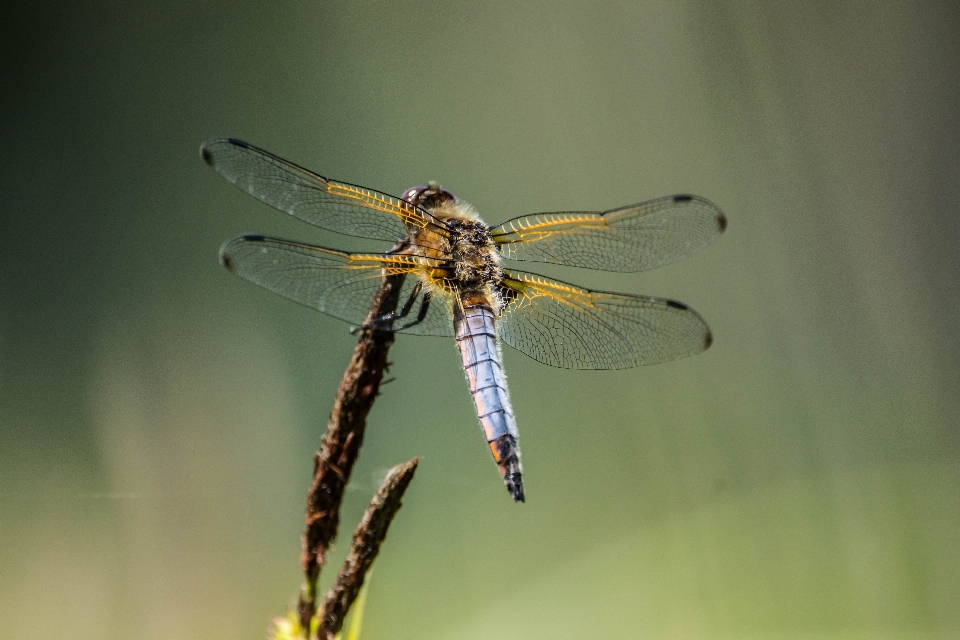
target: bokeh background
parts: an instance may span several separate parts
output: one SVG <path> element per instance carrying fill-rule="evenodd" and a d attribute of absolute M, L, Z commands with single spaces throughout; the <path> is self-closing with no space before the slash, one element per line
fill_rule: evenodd
<path fill-rule="evenodd" d="M 401 336 L 392 352 L 393 376 L 370 415 L 367 437 L 345 506 L 341 544 L 322 580 L 329 585 L 351 531 L 386 468 L 417 455 L 423 461 L 374 570 L 363 640 L 443 638 L 960 638 L 960 9 L 955 2 L 486 2 L 472 3 L 312 2 L 9 3 L 0 21 L 3 73 L 0 182 L 0 638 L 259 638 L 297 593 L 302 510 L 314 452 L 354 341 L 345 324 L 283 300 L 228 274 L 216 261 L 220 242 L 240 232 L 259 232 L 344 248 L 370 246 L 311 228 L 248 197 L 204 166 L 196 152 L 204 138 L 240 137 L 328 176 L 394 193 L 433 178 L 476 206 L 490 224 L 535 211 L 608 208 L 676 192 L 703 194 L 726 210 L 731 225 L 720 241 L 688 260 L 647 274 L 611 274 L 534 266 L 536 270 L 593 287 L 679 298 L 703 313 L 715 331 L 715 346 L 697 358 L 619 373 L 552 370 L 508 349 L 505 358 L 522 436 L 528 503 L 512 504 L 485 447 L 451 340 Z"/>

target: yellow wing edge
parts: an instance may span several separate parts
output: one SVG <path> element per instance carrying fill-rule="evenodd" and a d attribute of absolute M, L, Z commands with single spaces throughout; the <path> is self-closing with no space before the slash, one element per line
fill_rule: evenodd
<path fill-rule="evenodd" d="M 267 243 L 335 257 L 343 263 L 330 268 L 363 270 L 368 269 L 384 270 L 387 275 L 396 275 L 422 271 L 430 269 L 429 259 L 406 254 L 353 254 L 310 244 L 259 235 L 243 235 L 227 240 L 220 248 L 220 261 L 229 271 L 234 271 L 233 256 L 231 252 L 240 243 L 250 246 L 260 243 Z"/>
<path fill-rule="evenodd" d="M 519 294 L 522 299 L 517 300 L 522 304 L 524 299 L 533 299 L 539 297 L 549 297 L 568 306 L 596 308 L 593 303 L 593 292 L 587 289 L 565 283 L 534 274 L 513 272 L 506 272 L 501 285 Z"/>
<path fill-rule="evenodd" d="M 501 225 L 502 230 L 493 234 L 493 240 L 499 244 L 506 244 L 537 241 L 549 236 L 587 227 L 604 228 L 608 226 L 608 222 L 601 214 L 593 212 L 581 213 L 537 214 L 511 220 Z"/>
<path fill-rule="evenodd" d="M 367 208 L 393 215 L 399 218 L 408 226 L 424 229 L 429 225 L 430 221 L 421 214 L 416 207 L 404 201 L 387 196 L 378 192 L 349 184 L 326 180 L 328 191 L 331 195 L 360 202 Z"/>

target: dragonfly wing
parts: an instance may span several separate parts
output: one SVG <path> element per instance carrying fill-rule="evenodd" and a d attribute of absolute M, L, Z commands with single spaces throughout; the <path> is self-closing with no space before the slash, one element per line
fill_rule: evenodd
<path fill-rule="evenodd" d="M 421 267 L 411 256 L 400 255 L 353 254 L 295 242 L 256 235 L 247 235 L 228 240 L 220 249 L 221 261 L 228 270 L 246 279 L 296 302 L 358 326 L 365 322 L 374 296 L 384 275 L 405 275 L 400 294 L 400 305 L 413 296 L 412 313 L 416 314 L 423 295 L 416 286 L 419 279 L 417 272 Z M 452 335 L 453 318 L 448 309 L 444 333 L 444 304 L 430 305 L 424 321 L 402 332 L 423 335 Z"/>
<path fill-rule="evenodd" d="M 640 272 L 679 261 L 717 238 L 727 227 L 726 217 L 715 204 L 697 196 L 674 195 L 604 212 L 563 212 L 534 214 L 513 219 L 495 227 L 491 231 L 504 256 L 509 259 L 544 262 L 618 272 Z"/>
<path fill-rule="evenodd" d="M 394 242 L 406 236 L 408 228 L 444 229 L 445 225 L 423 210 L 397 198 L 372 190 L 328 179 L 240 140 L 221 138 L 206 141 L 201 147 L 201 156 L 213 169 L 240 188 L 271 206 L 318 227 L 343 234 Z"/>
<path fill-rule="evenodd" d="M 563 368 L 586 369 L 620 369 L 678 359 L 701 352 L 710 346 L 712 339 L 709 327 L 699 314 L 682 303 L 662 298 L 593 291 L 530 273 L 506 271 L 500 292 L 506 304 L 498 321 L 498 331 L 504 342 L 542 363 Z"/>

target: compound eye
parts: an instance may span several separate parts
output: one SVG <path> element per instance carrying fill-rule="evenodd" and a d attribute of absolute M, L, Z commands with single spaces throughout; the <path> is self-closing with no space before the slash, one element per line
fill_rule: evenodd
<path fill-rule="evenodd" d="M 428 190 L 428 186 L 416 186 L 405 191 L 401 197 L 402 200 L 414 205 L 419 205 L 424 191 Z"/>
<path fill-rule="evenodd" d="M 434 198 L 439 202 L 456 202 L 456 198 L 454 194 L 448 190 L 438 187 L 434 194 Z"/>
<path fill-rule="evenodd" d="M 456 197 L 449 191 L 441 187 L 436 183 L 432 182 L 425 186 L 419 186 L 411 188 L 404 192 L 402 199 L 411 204 L 429 210 L 439 206 L 447 202 L 456 202 Z"/>

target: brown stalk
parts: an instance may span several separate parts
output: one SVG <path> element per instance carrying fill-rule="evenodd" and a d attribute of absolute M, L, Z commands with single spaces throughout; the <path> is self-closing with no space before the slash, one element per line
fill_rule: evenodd
<path fill-rule="evenodd" d="M 376 397 L 387 365 L 387 353 L 394 340 L 394 333 L 373 328 L 364 328 L 337 392 L 326 433 L 316 454 L 313 478 L 307 499 L 301 566 L 305 574 L 305 583 L 301 591 L 298 604 L 298 613 L 304 634 L 308 634 L 311 620 L 316 610 L 316 584 L 328 550 L 337 534 L 342 497 L 363 439 L 367 415 Z M 374 296 L 367 322 L 396 310 L 404 275 L 386 275 Z M 402 247 L 402 243 L 393 248 L 394 252 Z"/>
<path fill-rule="evenodd" d="M 420 458 L 415 458 L 391 469 L 366 511 L 353 536 L 352 545 L 334 585 L 327 594 L 319 616 L 317 635 L 318 640 L 332 640 L 341 629 L 347 613 L 363 584 L 365 575 L 376 557 L 392 520 L 401 505 L 401 499 L 415 472 Z"/>

